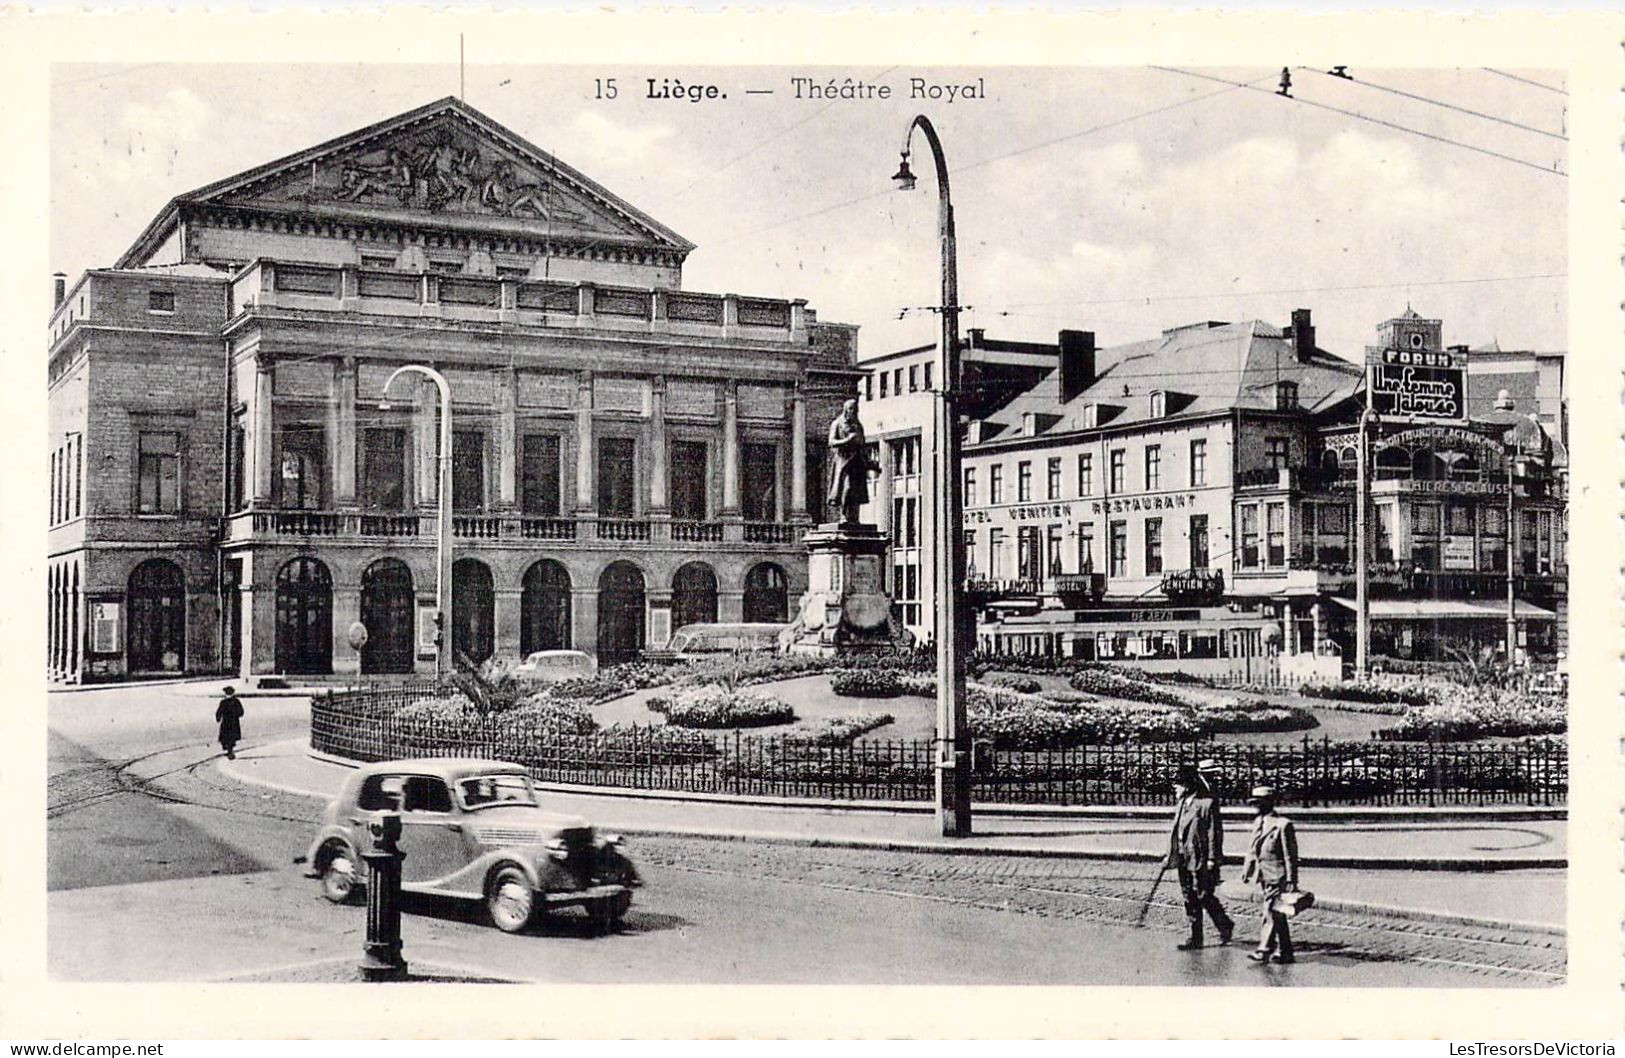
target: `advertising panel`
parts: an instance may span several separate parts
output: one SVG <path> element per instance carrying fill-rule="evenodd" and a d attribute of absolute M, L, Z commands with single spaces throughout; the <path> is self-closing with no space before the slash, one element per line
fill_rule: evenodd
<path fill-rule="evenodd" d="M 1465 388 L 1464 371 L 1457 367 L 1428 367 L 1383 363 L 1370 366 L 1369 389 L 1372 409 L 1380 416 L 1448 421 L 1464 419 L 1465 414 Z"/>

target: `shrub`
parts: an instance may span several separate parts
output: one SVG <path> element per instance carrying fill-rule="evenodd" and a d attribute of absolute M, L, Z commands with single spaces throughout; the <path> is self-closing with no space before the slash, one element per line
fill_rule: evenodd
<path fill-rule="evenodd" d="M 1034 694 L 1039 692 L 1042 688 L 1042 684 L 1037 678 L 1027 675 L 1001 673 L 990 677 L 985 681 L 990 685 L 1007 688 L 1023 693 Z"/>
<path fill-rule="evenodd" d="M 1236 703 L 1217 704 L 1198 707 L 1195 712 L 1195 722 L 1206 734 L 1226 733 L 1271 732 L 1308 730 L 1319 726 L 1319 721 L 1310 711 L 1299 707 L 1273 704 L 1259 699 L 1246 699 Z"/>
<path fill-rule="evenodd" d="M 848 746 L 861 735 L 894 722 L 894 717 L 888 713 L 857 713 L 827 717 L 817 721 L 804 721 L 788 733 L 788 737 L 805 740 L 819 746 Z"/>
<path fill-rule="evenodd" d="M 1432 699 L 1426 690 L 1419 687 L 1396 687 L 1373 681 L 1351 681 L 1333 684 L 1311 681 L 1299 686 L 1299 693 L 1305 696 L 1373 705 L 1401 705 L 1409 707 L 1417 707 L 1431 703 Z"/>
<path fill-rule="evenodd" d="M 1118 672 L 1114 669 L 1096 665 L 1079 669 L 1071 675 L 1068 682 L 1075 689 L 1103 697 L 1130 699 L 1177 707 L 1194 708 L 1204 704 L 1204 700 Z"/>
<path fill-rule="evenodd" d="M 974 683 L 967 694 L 967 719 L 972 737 L 990 739 L 996 748 L 1035 748 L 1093 743 L 1184 741 L 1201 737 L 1201 731 L 1190 717 L 1176 710 L 1126 707 L 1120 704 L 1064 703 L 1045 697 Z"/>
<path fill-rule="evenodd" d="M 1408 710 L 1398 723 L 1375 733 L 1382 740 L 1427 740 L 1454 741 L 1493 737 L 1561 734 L 1566 732 L 1567 710 L 1563 700 L 1510 691 L 1490 691 L 1483 688 L 1459 687 L 1440 694 L 1437 700 Z"/>
<path fill-rule="evenodd" d="M 830 688 L 835 695 L 847 697 L 890 698 L 903 693 L 900 674 L 890 669 L 884 668 L 857 668 L 838 671 L 830 678 Z"/>
<path fill-rule="evenodd" d="M 679 727 L 711 729 L 772 726 L 794 722 L 796 718 L 792 708 L 780 699 L 766 693 L 732 690 L 714 685 L 679 689 L 670 697 L 661 696 L 651 697 L 646 704 L 650 709 L 665 716 L 667 724 Z"/>
<path fill-rule="evenodd" d="M 534 696 L 520 705 L 497 716 L 494 721 L 497 730 L 515 734 L 541 732 L 583 735 L 592 733 L 599 725 L 585 706 L 575 701 L 551 699 L 543 693 Z"/>
<path fill-rule="evenodd" d="M 553 683 L 526 701 L 533 701 L 537 697 L 544 697 L 556 701 L 576 701 L 591 704 L 614 698 L 626 693 L 627 688 L 610 673 L 599 673 L 594 675 L 572 677 Z"/>
<path fill-rule="evenodd" d="M 937 681 L 934 675 L 906 674 L 899 677 L 899 694 L 930 698 L 935 698 L 936 694 Z"/>

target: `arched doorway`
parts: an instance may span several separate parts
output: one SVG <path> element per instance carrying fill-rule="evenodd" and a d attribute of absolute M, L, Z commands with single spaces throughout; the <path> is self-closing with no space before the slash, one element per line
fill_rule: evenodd
<path fill-rule="evenodd" d="M 672 591 L 672 631 L 693 623 L 714 623 L 718 621 L 717 580 L 712 568 L 701 562 L 690 562 L 679 568 L 673 578 Z"/>
<path fill-rule="evenodd" d="M 572 642 L 572 584 L 569 574 L 561 564 L 553 560 L 545 559 L 535 563 L 527 570 L 522 583 L 521 614 L 521 655 L 543 650 L 569 649 Z"/>
<path fill-rule="evenodd" d="M 179 567 L 169 560 L 153 559 L 142 563 L 131 573 L 127 587 L 129 614 L 128 663 L 131 673 L 181 672 L 185 658 L 185 612 L 184 577 Z"/>
<path fill-rule="evenodd" d="M 312 557 L 297 557 L 285 564 L 276 578 L 276 625 L 275 658 L 277 671 L 290 674 L 326 674 L 332 672 L 332 589 L 330 573 L 323 563 Z"/>
<path fill-rule="evenodd" d="M 779 623 L 788 621 L 788 587 L 786 575 L 780 567 L 771 563 L 760 563 L 752 568 L 746 576 L 743 594 L 743 620 L 748 623 Z"/>
<path fill-rule="evenodd" d="M 368 632 L 368 640 L 361 650 L 361 670 L 363 674 L 408 673 L 414 669 L 414 631 L 415 599 L 411 572 L 405 563 L 397 559 L 383 558 L 371 564 L 362 575 L 360 607 L 361 620 Z"/>
<path fill-rule="evenodd" d="M 598 659 L 601 664 L 612 664 L 635 659 L 644 646 L 645 628 L 645 582 L 641 571 L 630 562 L 616 561 L 606 568 L 600 577 L 598 607 Z"/>
<path fill-rule="evenodd" d="M 451 609 L 453 660 L 458 660 L 458 654 L 476 665 L 488 660 L 494 652 L 494 595 L 493 578 L 489 567 L 475 559 L 458 559 L 453 565 Z"/>

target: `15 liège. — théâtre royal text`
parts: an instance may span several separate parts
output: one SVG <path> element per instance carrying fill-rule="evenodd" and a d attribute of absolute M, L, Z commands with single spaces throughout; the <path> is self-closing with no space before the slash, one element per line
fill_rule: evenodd
<path fill-rule="evenodd" d="M 825 101 L 891 100 L 900 99 L 953 103 L 988 99 L 988 91 L 985 76 L 967 81 L 939 82 L 920 77 L 907 77 L 906 83 L 897 85 L 869 81 L 855 77 L 824 78 L 791 76 L 788 93 L 798 100 Z M 677 77 L 645 77 L 639 79 L 643 99 L 693 103 L 722 101 L 729 99 L 729 90 L 718 84 L 692 81 Z M 617 77 L 593 79 L 593 99 L 614 100 L 622 97 Z M 769 96 L 783 93 L 784 89 L 765 84 L 744 86 L 744 96 Z"/>

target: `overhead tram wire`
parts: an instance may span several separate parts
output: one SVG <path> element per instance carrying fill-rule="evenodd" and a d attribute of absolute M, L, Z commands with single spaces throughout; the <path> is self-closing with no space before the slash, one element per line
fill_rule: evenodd
<path fill-rule="evenodd" d="M 1120 126 L 1225 94 L 1236 89 L 1253 87 L 1260 81 L 1273 79 L 1273 75 L 1246 83 L 1225 83 L 1229 86 L 1222 90 L 1182 100 L 1071 133 L 1063 136 L 963 165 L 955 166 L 953 172 L 955 176 L 1010 158 Z M 761 234 L 788 225 L 811 219 L 867 201 L 893 195 L 895 191 L 890 187 L 833 204 L 811 212 L 783 219 L 768 225 L 712 240 L 706 245 L 714 246 Z"/>
<path fill-rule="evenodd" d="M 1565 171 L 1521 158 L 1364 114 L 1344 109 L 1299 96 L 1287 95 L 1287 99 L 1307 106 L 1363 121 L 1405 133 L 1500 159 L 1547 174 L 1567 178 L 1569 174 Z M 1234 82 L 1215 76 L 1172 67 L 1153 66 L 1154 69 L 1243 88 L 1250 88 L 1272 96 L 1281 96 L 1281 93 L 1258 89 L 1249 84 Z"/>
<path fill-rule="evenodd" d="M 1557 94 L 1568 96 L 1567 89 L 1559 88 L 1513 74 L 1502 70 L 1491 68 L 1482 68 L 1487 72 L 1513 81 L 1518 82 L 1538 88 Z"/>
<path fill-rule="evenodd" d="M 1335 80 L 1360 85 L 1438 107 L 1469 115 L 1515 128 L 1566 142 L 1568 136 L 1537 127 L 1433 98 L 1383 85 L 1358 77 L 1341 75 L 1311 67 L 1297 67 L 1301 69 L 1316 72 Z"/>

